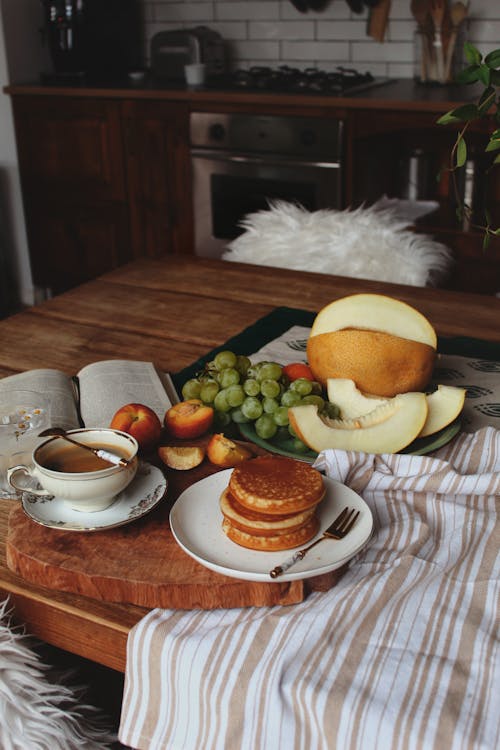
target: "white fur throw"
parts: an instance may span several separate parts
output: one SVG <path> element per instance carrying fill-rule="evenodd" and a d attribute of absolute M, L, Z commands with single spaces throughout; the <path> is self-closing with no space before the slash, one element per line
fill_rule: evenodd
<path fill-rule="evenodd" d="M 375 206 L 342 211 L 327 209 L 310 212 L 296 204 L 276 201 L 270 203 L 270 208 L 246 216 L 240 224 L 246 231 L 228 245 L 228 250 L 221 256 L 225 260 L 265 265 L 419 286 L 437 285 L 447 274 L 451 266 L 451 252 L 446 246 L 431 239 L 408 230 L 408 221 L 399 220 L 392 209 L 379 209 Z"/>
<path fill-rule="evenodd" d="M 105 726 L 96 708 L 80 703 L 80 689 L 49 681 L 48 675 L 49 667 L 42 662 L 30 646 L 28 637 L 10 624 L 7 609 L 8 599 L 0 604 L 0 750 L 101 750 L 111 747 L 117 736 Z"/>

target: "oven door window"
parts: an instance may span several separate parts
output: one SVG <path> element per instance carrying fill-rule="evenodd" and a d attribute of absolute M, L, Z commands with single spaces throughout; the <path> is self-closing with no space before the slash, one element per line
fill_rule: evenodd
<path fill-rule="evenodd" d="M 269 208 L 269 201 L 276 200 L 298 203 L 308 210 L 313 211 L 323 208 L 340 208 L 340 169 L 338 165 L 311 164 L 293 160 L 282 161 L 265 158 L 265 162 L 249 157 L 229 157 L 214 153 L 192 156 L 193 174 L 196 255 L 220 257 L 231 241 L 244 232 L 241 223 L 245 215 Z"/>
<path fill-rule="evenodd" d="M 211 178 L 212 216 L 212 228 L 214 237 L 223 240 L 231 240 L 236 238 L 244 231 L 240 224 L 241 220 L 247 214 L 268 209 L 270 200 L 278 199 L 288 202 L 299 203 L 305 208 L 311 211 L 316 210 L 317 200 L 317 186 L 309 181 L 291 183 L 289 180 L 275 178 L 234 176 L 213 174 Z"/>

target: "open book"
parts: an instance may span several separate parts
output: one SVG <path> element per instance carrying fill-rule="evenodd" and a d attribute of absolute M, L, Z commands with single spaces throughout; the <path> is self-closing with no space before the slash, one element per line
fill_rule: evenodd
<path fill-rule="evenodd" d="M 105 360 L 93 363 L 84 367 L 73 377 L 55 369 L 35 369 L 0 379 L 0 392 L 15 388 L 39 391 L 45 394 L 50 400 L 51 413 L 50 418 L 51 425 L 61 427 L 66 430 L 82 427 L 108 427 L 113 416 L 120 407 L 130 403 L 139 403 L 149 406 L 158 416 L 162 423 L 166 409 L 179 400 L 170 376 L 159 371 L 153 363 L 127 360 Z"/>

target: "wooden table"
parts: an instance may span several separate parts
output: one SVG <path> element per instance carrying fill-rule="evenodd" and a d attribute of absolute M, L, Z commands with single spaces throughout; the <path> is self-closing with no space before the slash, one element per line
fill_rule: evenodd
<path fill-rule="evenodd" d="M 96 360 L 113 357 L 153 360 L 165 371 L 177 372 L 278 306 L 286 306 L 315 311 L 334 299 L 356 292 L 388 293 L 413 305 L 429 318 L 438 334 L 446 336 L 470 336 L 500 342 L 500 298 L 396 285 L 202 259 L 189 259 L 170 256 L 162 260 L 140 260 L 0 322 L 0 377 L 37 367 L 57 367 L 72 375 L 84 365 Z M 17 619 L 26 623 L 27 631 L 56 646 L 120 671 L 125 669 L 126 643 L 129 630 L 146 612 L 137 606 L 112 604 L 31 585 L 10 571 L 5 563 L 5 541 L 11 501 L 0 499 L 0 592 L 11 597 Z"/>

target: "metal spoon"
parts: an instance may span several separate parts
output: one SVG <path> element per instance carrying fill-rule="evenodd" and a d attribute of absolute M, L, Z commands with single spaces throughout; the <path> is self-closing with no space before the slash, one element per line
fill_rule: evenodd
<path fill-rule="evenodd" d="M 38 434 L 42 437 L 47 436 L 57 436 L 75 445 L 91 452 L 98 457 L 114 465 L 128 466 L 130 462 L 126 459 L 116 455 L 103 449 L 93 448 L 93 447 L 79 442 L 68 436 L 62 428 L 54 427 L 52 428 L 48 428 Z"/>

